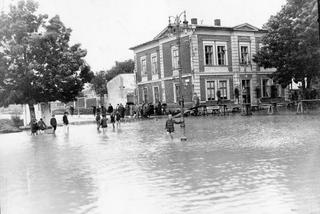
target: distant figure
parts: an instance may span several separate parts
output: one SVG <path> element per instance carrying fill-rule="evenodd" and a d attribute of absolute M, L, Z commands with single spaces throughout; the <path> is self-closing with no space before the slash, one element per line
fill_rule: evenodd
<path fill-rule="evenodd" d="M 50 121 L 50 125 L 51 125 L 53 129 L 53 133 L 55 133 L 57 126 L 57 121 L 54 114 L 53 113 L 51 120 Z"/>
<path fill-rule="evenodd" d="M 196 117 L 198 114 L 198 108 L 200 103 L 199 96 L 198 98 L 197 93 L 194 93 L 193 100 L 194 114 Z"/>
<path fill-rule="evenodd" d="M 107 113 L 112 114 L 113 110 L 113 107 L 110 103 L 107 110 Z"/>
<path fill-rule="evenodd" d="M 70 113 L 72 117 L 74 114 L 74 110 L 75 110 L 73 106 L 70 106 Z"/>
<path fill-rule="evenodd" d="M 100 107 L 99 106 L 96 110 L 96 114 L 100 113 L 99 114 L 102 112 L 101 111 Z"/>
<path fill-rule="evenodd" d="M 47 127 L 42 118 L 40 118 L 40 120 L 38 122 L 38 126 L 40 133 L 43 133 L 44 131 Z"/>
<path fill-rule="evenodd" d="M 37 119 L 33 119 L 32 123 L 31 124 L 31 135 L 37 135 L 38 129 L 38 124 L 36 120 Z"/>
<path fill-rule="evenodd" d="M 103 115 L 101 121 L 101 123 L 100 124 L 104 132 L 105 128 L 109 127 L 107 126 L 107 122 L 108 118 L 107 120 L 106 115 Z"/>
<path fill-rule="evenodd" d="M 65 112 L 63 118 L 63 122 L 65 133 L 69 133 L 69 121 L 67 116 L 68 114 L 69 113 Z"/>
<path fill-rule="evenodd" d="M 105 107 L 102 105 L 101 108 L 102 117 L 105 116 L 106 116 L 107 111 Z"/>
<path fill-rule="evenodd" d="M 96 106 L 92 106 L 92 111 L 94 118 L 96 115 L 96 109 L 97 111 Z"/>
<path fill-rule="evenodd" d="M 97 112 L 96 118 L 97 130 L 101 129 L 100 128 L 101 122 L 101 117 L 99 112 Z"/>
<path fill-rule="evenodd" d="M 115 116 L 116 121 L 117 125 L 117 128 L 121 127 L 120 126 L 121 115 L 120 115 L 119 111 L 116 111 Z"/>
<path fill-rule="evenodd" d="M 178 122 L 173 119 L 172 120 L 172 116 L 170 113 L 168 116 L 168 120 L 166 122 L 165 129 L 166 129 L 168 134 L 170 135 L 171 139 L 173 139 L 172 133 L 174 132 L 174 124 L 181 124 L 182 122 L 180 121 Z"/>
<path fill-rule="evenodd" d="M 124 118 L 125 114 L 125 109 L 122 104 L 119 104 L 118 111 L 120 115 L 121 118 Z"/>
<path fill-rule="evenodd" d="M 115 114 L 113 111 L 110 116 L 110 122 L 112 123 L 113 127 L 114 130 L 115 126 Z"/>

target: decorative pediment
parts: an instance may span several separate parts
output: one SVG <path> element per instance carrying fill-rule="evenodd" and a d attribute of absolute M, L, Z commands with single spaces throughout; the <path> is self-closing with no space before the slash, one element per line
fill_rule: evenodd
<path fill-rule="evenodd" d="M 162 38 L 168 34 L 167 30 L 168 32 L 168 27 L 164 28 L 155 38 L 154 36 L 154 40 L 156 40 Z"/>
<path fill-rule="evenodd" d="M 233 27 L 234 30 L 241 31 L 259 31 L 259 28 L 253 26 L 247 23 L 246 23 Z"/>

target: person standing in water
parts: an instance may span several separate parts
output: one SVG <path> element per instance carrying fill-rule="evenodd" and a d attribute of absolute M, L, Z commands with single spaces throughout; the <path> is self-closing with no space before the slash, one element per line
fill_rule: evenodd
<path fill-rule="evenodd" d="M 53 133 L 54 135 L 57 127 L 57 121 L 54 114 L 53 114 L 51 119 L 50 120 L 50 125 L 51 125 L 53 129 Z"/>
<path fill-rule="evenodd" d="M 166 129 L 168 134 L 170 135 L 171 139 L 173 139 L 172 133 L 174 132 L 174 124 L 179 124 L 184 123 L 180 121 L 176 121 L 173 119 L 171 114 L 168 115 L 168 120 L 166 122 L 165 129 Z"/>
<path fill-rule="evenodd" d="M 63 118 L 63 122 L 65 133 L 69 133 L 69 121 L 67 116 L 68 114 L 69 113 L 65 112 Z"/>

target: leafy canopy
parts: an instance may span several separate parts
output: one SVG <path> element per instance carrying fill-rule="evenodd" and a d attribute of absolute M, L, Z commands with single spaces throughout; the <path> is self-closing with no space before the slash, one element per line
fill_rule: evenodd
<path fill-rule="evenodd" d="M 317 16 L 318 18 L 317 4 L 316 0 L 288 0 L 285 6 L 276 15 L 271 17 L 264 27 L 268 32 L 263 39 L 263 46 L 253 60 L 258 63 L 258 65 L 267 68 L 275 68 L 278 70 L 273 74 L 273 78 L 277 81 L 284 87 L 291 83 L 292 79 L 296 81 L 301 81 L 307 78 L 309 83 L 310 83 L 312 79 L 319 76 L 320 60 L 318 30 Z"/>
<path fill-rule="evenodd" d="M 41 102 L 56 101 L 68 102 L 74 100 L 77 95 L 81 92 L 85 83 L 91 81 L 93 74 L 84 59 L 87 53 L 79 44 L 69 45 L 71 29 L 64 26 L 58 15 L 48 20 L 48 16 L 37 13 L 38 4 L 31 0 L 27 1 L 20 1 L 15 5 L 11 5 L 10 10 L 7 14 L 2 13 L 0 17 L 0 106 L 11 104 L 33 104 Z"/>

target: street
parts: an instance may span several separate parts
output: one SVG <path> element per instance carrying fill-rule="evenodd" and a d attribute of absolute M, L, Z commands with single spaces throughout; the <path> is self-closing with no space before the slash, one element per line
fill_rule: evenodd
<path fill-rule="evenodd" d="M 144 214 L 155 213 L 258 213 L 296 213 L 320 213 L 320 189 L 319 178 L 320 174 L 319 115 L 279 115 L 277 116 L 263 116 L 243 117 L 239 116 L 186 118 L 186 142 L 180 142 L 180 128 L 177 124 L 173 142 L 164 130 L 165 120 L 146 120 L 120 124 L 122 128 L 113 130 L 110 124 L 105 133 L 97 132 L 95 124 L 79 125 L 71 125 L 69 134 L 64 134 L 62 127 L 58 127 L 56 135 L 45 134 L 31 137 L 28 132 L 0 135 L 0 200 L 3 213 L 45 214 L 68 213 L 121 213 L 125 214 L 134 213 Z"/>

